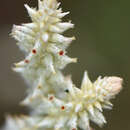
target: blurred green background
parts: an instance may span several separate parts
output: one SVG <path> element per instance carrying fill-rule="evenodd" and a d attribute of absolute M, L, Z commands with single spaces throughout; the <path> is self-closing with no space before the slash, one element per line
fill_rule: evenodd
<path fill-rule="evenodd" d="M 129 8 L 130 2 L 125 0 L 124 1 L 114 0 L 62 0 L 62 6 L 64 11 L 69 11 L 72 13 L 64 19 L 68 21 L 70 18 L 74 24 L 75 22 L 75 29 L 68 31 L 68 34 L 76 36 L 77 40 L 73 42 L 71 46 L 68 50 L 68 54 L 72 57 L 78 57 L 78 63 L 69 65 L 65 70 L 65 73 L 72 73 L 74 82 L 77 86 L 81 86 L 80 85 L 84 70 L 87 70 L 92 80 L 95 80 L 99 75 L 104 76 L 119 76 L 124 78 L 124 88 L 122 92 L 118 95 L 116 99 L 112 101 L 114 103 L 114 107 L 112 111 L 105 111 L 104 113 L 107 119 L 108 123 L 102 129 L 107 130 L 130 130 L 130 94 L 130 87 L 129 89 L 130 81 L 130 63 L 130 38 L 129 33 L 130 28 L 129 23 L 130 19 L 129 14 Z M 26 3 L 34 7 L 36 6 L 38 0 L 1 0 L 0 3 L 0 60 L 1 58 L 0 65 L 0 124 L 4 123 L 4 115 L 7 113 L 26 113 L 28 109 L 20 107 L 19 103 L 25 96 L 26 85 L 21 77 L 17 73 L 12 72 L 11 67 L 14 63 L 23 59 L 23 54 L 19 50 L 15 43 L 17 42 L 9 37 L 10 32 L 13 24 L 18 24 L 28 22 L 30 21 L 23 4 Z M 101 129 L 95 126 L 96 130 L 100 130 Z"/>

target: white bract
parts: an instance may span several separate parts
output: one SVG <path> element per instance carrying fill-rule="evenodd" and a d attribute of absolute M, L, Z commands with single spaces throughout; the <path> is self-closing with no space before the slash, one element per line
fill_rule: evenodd
<path fill-rule="evenodd" d="M 70 22 L 63 22 L 62 18 L 70 12 L 63 13 L 61 8 L 59 8 L 60 4 L 55 0 L 38 0 L 38 9 L 30 8 L 27 4 L 25 6 L 32 21 L 32 23 L 23 24 L 20 26 L 14 24 L 11 35 L 17 40 L 17 44 L 20 48 L 25 54 L 25 59 L 15 64 L 14 70 L 20 73 L 29 84 L 28 96 L 21 103 L 21 105 L 27 105 L 31 110 L 30 115 L 28 116 L 12 117 L 8 116 L 7 119 L 6 124 L 3 128 L 3 130 L 76 130 L 80 129 L 85 130 L 91 130 L 90 121 L 94 122 L 98 125 L 101 126 L 106 123 L 105 117 L 102 115 L 103 108 L 110 109 L 112 108 L 112 104 L 110 103 L 110 99 L 113 98 L 117 94 L 118 94 L 122 87 L 122 79 L 118 77 L 105 77 L 103 78 L 99 77 L 93 84 L 90 80 L 86 72 L 85 72 L 81 86 L 81 88 L 77 88 L 73 83 L 70 76 L 64 76 L 61 71 L 67 64 L 72 63 L 78 60 L 75 58 L 71 58 L 66 55 L 66 49 L 75 38 L 73 37 L 67 37 L 63 36 L 63 32 L 75 26 Z"/>

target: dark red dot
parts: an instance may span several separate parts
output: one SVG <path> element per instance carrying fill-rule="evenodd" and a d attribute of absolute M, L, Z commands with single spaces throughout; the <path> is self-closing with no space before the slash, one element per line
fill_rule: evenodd
<path fill-rule="evenodd" d="M 32 53 L 36 54 L 36 50 L 34 49 L 33 48 Z"/>
<path fill-rule="evenodd" d="M 61 109 L 64 110 L 65 108 L 65 106 L 62 106 Z"/>
<path fill-rule="evenodd" d="M 76 130 L 76 128 L 71 129 L 74 130 Z"/>
<path fill-rule="evenodd" d="M 61 57 L 64 53 L 64 51 L 62 49 L 59 53 L 60 56 L 61 54 Z"/>
<path fill-rule="evenodd" d="M 28 61 L 26 58 L 25 63 L 29 63 L 29 59 Z"/>
<path fill-rule="evenodd" d="M 49 98 L 50 102 L 51 101 L 55 98 L 52 96 L 50 97 Z"/>

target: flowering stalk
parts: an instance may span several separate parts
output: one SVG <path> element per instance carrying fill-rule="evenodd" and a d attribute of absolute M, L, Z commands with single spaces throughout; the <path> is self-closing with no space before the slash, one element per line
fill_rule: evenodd
<path fill-rule="evenodd" d="M 74 63 L 78 60 L 75 58 L 71 58 L 66 55 L 66 49 L 75 38 L 73 37 L 67 37 L 63 36 L 63 32 L 75 26 L 70 22 L 62 22 L 62 18 L 70 13 L 68 12 L 63 13 L 61 8 L 59 8 L 60 4 L 55 0 L 38 0 L 38 9 L 30 8 L 27 4 L 25 6 L 32 21 L 32 23 L 23 24 L 20 26 L 14 25 L 11 35 L 17 40 L 17 44 L 20 48 L 25 54 L 25 59 L 15 64 L 14 71 L 18 72 L 22 75 L 29 85 L 28 96 L 20 104 L 28 106 L 31 110 L 29 116 L 25 116 L 15 117 L 8 116 L 6 124 L 3 130 L 78 130 L 79 128 L 85 130 L 90 130 L 90 120 L 101 126 L 106 122 L 105 118 L 102 113 L 102 108 L 111 109 L 113 105 L 110 103 L 110 99 L 115 97 L 116 94 L 118 94 L 122 87 L 122 79 L 118 77 L 105 77 L 103 78 L 99 77 L 93 84 L 89 79 L 86 71 L 84 75 L 82 83 L 80 89 L 75 86 L 72 81 L 70 76 L 64 76 L 61 71 L 68 63 Z"/>

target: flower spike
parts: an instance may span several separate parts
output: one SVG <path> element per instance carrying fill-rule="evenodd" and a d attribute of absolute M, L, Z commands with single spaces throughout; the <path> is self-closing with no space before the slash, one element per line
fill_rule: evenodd
<path fill-rule="evenodd" d="M 30 107 L 31 111 L 28 116 L 21 116 L 17 117 L 7 116 L 6 123 L 2 130 L 79 130 L 79 128 L 83 130 L 92 130 L 90 123 L 91 121 L 95 123 L 100 126 L 102 126 L 106 123 L 106 119 L 103 115 L 103 109 L 111 109 L 113 105 L 110 103 L 110 99 L 114 98 L 122 89 L 122 78 L 116 77 L 114 76 L 101 78 L 100 76 L 95 82 L 90 81 L 88 74 L 86 70 L 80 87 L 75 86 L 72 81 L 71 76 L 64 76 L 61 71 L 68 63 L 77 63 L 77 58 L 70 58 L 67 54 L 66 50 L 75 38 L 76 37 L 67 37 L 62 34 L 69 29 L 73 28 L 75 26 L 70 22 L 63 22 L 62 19 L 65 16 L 69 14 L 69 12 L 63 12 L 57 0 L 38 0 L 38 9 L 31 8 L 25 3 L 25 7 L 32 21 L 31 23 L 25 23 L 21 25 L 14 25 L 12 31 L 11 36 L 16 40 L 19 47 L 25 54 L 25 59 L 15 64 L 13 70 L 20 73 L 24 78 L 30 86 L 28 90 L 27 97 L 19 104 Z"/>

